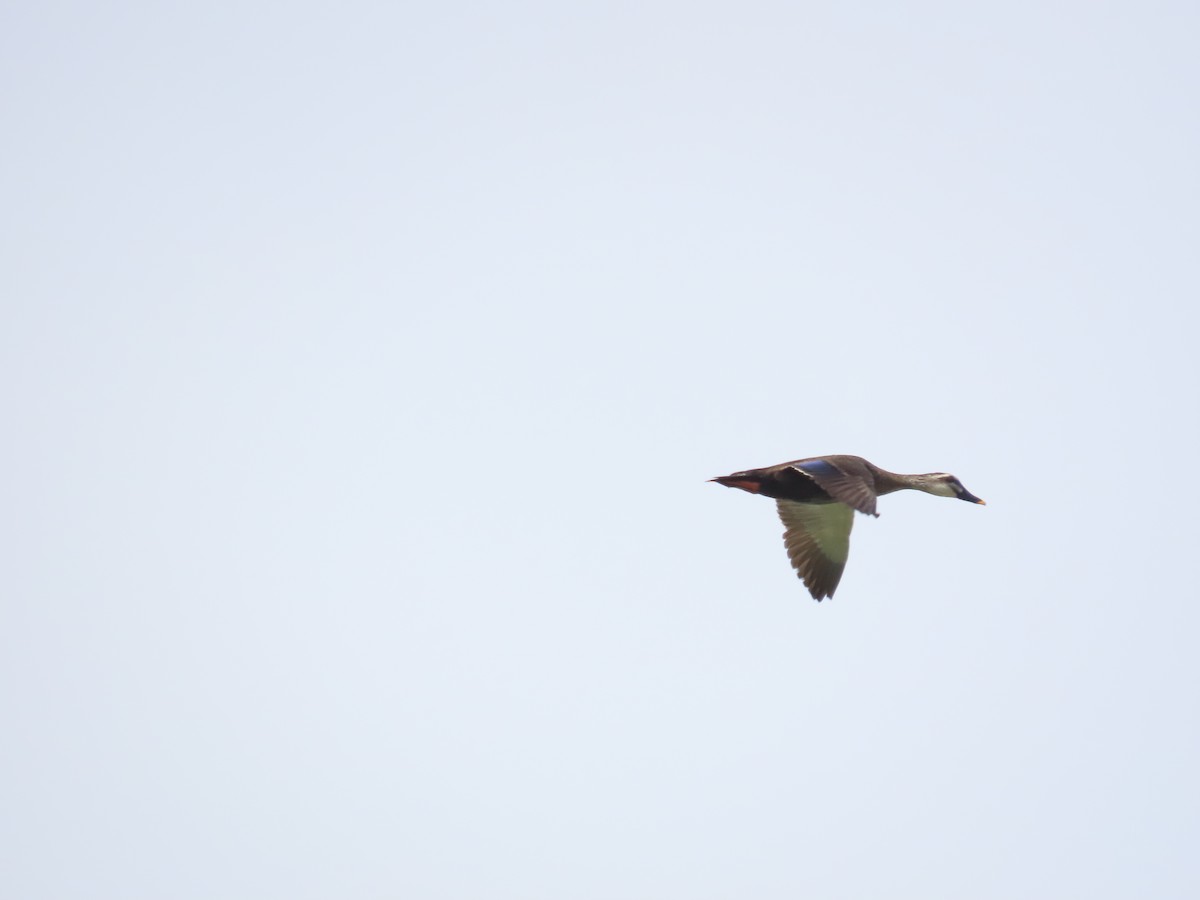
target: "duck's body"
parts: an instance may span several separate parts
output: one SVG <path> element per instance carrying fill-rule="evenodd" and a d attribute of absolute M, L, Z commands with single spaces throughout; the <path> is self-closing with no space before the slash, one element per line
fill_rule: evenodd
<path fill-rule="evenodd" d="M 819 601 L 834 594 L 846 563 L 854 510 L 876 517 L 876 497 L 902 489 L 914 489 L 941 496 L 954 497 L 982 505 L 983 501 L 968 492 L 957 478 L 946 473 L 907 475 L 888 472 L 857 456 L 829 455 L 798 460 L 764 468 L 748 470 L 710 479 L 718 483 L 775 499 L 786 530 L 784 538 L 790 560 L 813 597 Z"/>

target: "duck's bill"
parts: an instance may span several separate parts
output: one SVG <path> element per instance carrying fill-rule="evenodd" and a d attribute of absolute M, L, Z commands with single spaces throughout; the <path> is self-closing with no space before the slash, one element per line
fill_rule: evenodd
<path fill-rule="evenodd" d="M 984 500 L 973 495 L 965 491 L 960 495 L 960 499 L 980 505 L 987 505 Z"/>

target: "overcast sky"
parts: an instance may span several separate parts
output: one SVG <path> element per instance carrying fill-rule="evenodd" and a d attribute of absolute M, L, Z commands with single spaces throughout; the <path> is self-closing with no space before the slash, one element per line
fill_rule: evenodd
<path fill-rule="evenodd" d="M 5 141 L 0 149 L 0 531 L 0 895 L 27 900 L 358 900 L 672 900 L 1200 896 L 1200 608 L 1195 580 L 1200 208 L 1200 15 L 1191 3 L 204 3 L 9 3 L 0 23 Z M 859 517 L 837 598 L 814 604 L 789 567 L 772 503 L 704 481 L 717 474 L 825 453 L 856 453 L 897 472 L 953 471 L 986 508 L 909 492 L 883 498 L 879 520 Z"/>

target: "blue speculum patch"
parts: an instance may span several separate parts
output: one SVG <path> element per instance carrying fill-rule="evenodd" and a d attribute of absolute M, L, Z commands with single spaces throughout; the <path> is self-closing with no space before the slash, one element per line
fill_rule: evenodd
<path fill-rule="evenodd" d="M 829 462 L 822 460 L 817 460 L 793 466 L 808 474 L 815 476 L 831 476 L 841 474 L 839 470 Z"/>

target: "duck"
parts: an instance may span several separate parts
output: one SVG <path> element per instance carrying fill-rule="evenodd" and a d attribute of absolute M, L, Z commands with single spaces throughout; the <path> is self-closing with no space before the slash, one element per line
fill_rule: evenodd
<path fill-rule="evenodd" d="M 850 536 L 855 512 L 876 517 L 877 497 L 901 490 L 914 490 L 986 506 L 985 501 L 970 493 L 956 476 L 946 473 L 898 474 L 883 469 L 861 457 L 850 455 L 828 455 L 797 460 L 712 478 L 708 481 L 774 499 L 785 530 L 783 537 L 788 557 L 797 575 L 817 602 L 835 594 L 848 558 Z"/>

